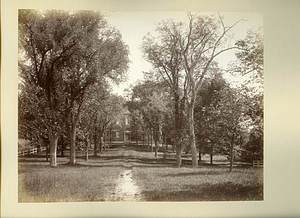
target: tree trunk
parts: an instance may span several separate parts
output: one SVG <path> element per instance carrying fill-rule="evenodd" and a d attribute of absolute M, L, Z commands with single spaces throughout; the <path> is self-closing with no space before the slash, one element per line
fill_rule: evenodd
<path fill-rule="evenodd" d="M 232 136 L 230 144 L 230 172 L 232 172 L 233 168 L 233 148 L 234 142 L 233 144 L 234 140 L 234 134 L 232 134 Z"/>
<path fill-rule="evenodd" d="M 65 156 L 64 155 L 64 151 L 65 143 L 64 137 L 61 137 L 62 141 L 61 139 L 62 143 L 61 141 L 61 157 Z"/>
<path fill-rule="evenodd" d="M 194 116 L 194 101 L 193 98 L 190 104 L 188 104 L 188 114 L 189 136 L 189 142 L 191 147 L 192 163 L 192 168 L 196 168 L 198 167 L 197 154 L 195 139 L 194 126 Z"/>
<path fill-rule="evenodd" d="M 136 143 L 138 146 L 138 131 L 136 127 Z"/>
<path fill-rule="evenodd" d="M 167 149 L 166 136 L 164 142 L 162 146 L 163 146 L 163 159 L 166 159 L 167 151 Z"/>
<path fill-rule="evenodd" d="M 147 133 L 147 151 L 151 150 L 149 148 L 150 144 L 149 137 L 149 133 Z"/>
<path fill-rule="evenodd" d="M 57 150 L 57 146 L 58 138 L 59 138 L 57 133 L 53 135 L 51 133 L 49 136 L 50 146 L 49 144 L 50 150 L 50 166 L 53 167 L 57 166 L 57 156 L 56 154 Z"/>
<path fill-rule="evenodd" d="M 162 145 L 163 140 L 162 139 L 162 128 L 161 117 L 158 117 L 157 120 L 157 128 L 154 130 L 156 131 L 155 134 L 155 157 L 159 156 L 158 155 L 158 153 L 160 142 Z"/>
<path fill-rule="evenodd" d="M 104 147 L 104 139 L 103 139 L 103 136 L 100 137 L 100 152 L 102 152 L 103 151 L 103 147 Z M 102 134 L 103 135 L 103 134 Z"/>
<path fill-rule="evenodd" d="M 88 136 L 89 138 L 88 134 L 85 138 L 86 151 L 85 152 L 85 160 L 88 161 L 88 157 L 89 143 L 89 141 Z"/>
<path fill-rule="evenodd" d="M 231 142 L 230 147 L 230 172 L 232 172 L 233 168 L 233 145 Z"/>
<path fill-rule="evenodd" d="M 182 150 L 181 144 L 177 143 L 176 144 L 176 165 L 179 167 L 183 166 L 182 165 L 182 160 L 181 156 Z"/>
<path fill-rule="evenodd" d="M 234 135 L 233 133 L 232 139 L 230 145 L 230 172 L 232 172 L 233 168 L 233 143 Z"/>
<path fill-rule="evenodd" d="M 199 157 L 198 160 L 198 164 L 201 164 L 201 145 L 199 144 L 198 148 L 199 146 L 199 155 L 198 153 Z"/>
<path fill-rule="evenodd" d="M 104 151 L 106 148 L 107 144 L 106 140 L 107 134 L 107 130 L 104 130 L 103 137 L 103 141 Z"/>
<path fill-rule="evenodd" d="M 155 146 L 155 157 L 159 156 L 158 155 L 158 147 L 159 149 L 158 145 L 158 141 L 156 140 L 154 140 Z"/>
<path fill-rule="evenodd" d="M 49 155 L 49 146 L 46 146 L 46 160 L 48 163 Z"/>
<path fill-rule="evenodd" d="M 109 144 L 109 149 L 112 145 L 112 129 L 110 127 L 110 136 L 109 141 L 110 139 Z"/>
<path fill-rule="evenodd" d="M 167 151 L 168 150 L 167 139 L 165 136 L 165 150 Z"/>
<path fill-rule="evenodd" d="M 145 145 L 145 133 L 143 131 L 143 148 Z"/>
<path fill-rule="evenodd" d="M 213 145 L 211 142 L 210 155 L 210 165 L 213 165 Z"/>
<path fill-rule="evenodd" d="M 97 129 L 95 126 L 94 139 L 94 156 L 97 156 L 97 140 L 98 142 L 97 137 Z"/>
<path fill-rule="evenodd" d="M 105 145 L 106 147 L 106 141 L 105 137 L 106 139 L 105 129 L 102 135 L 102 151 L 106 149 Z"/>
<path fill-rule="evenodd" d="M 76 125 L 72 122 L 71 136 L 70 154 L 70 164 L 72 165 L 76 164 Z"/>
<path fill-rule="evenodd" d="M 173 145 L 173 152 L 174 150 L 174 144 L 176 148 L 176 165 L 179 167 L 183 166 L 182 165 L 182 160 L 181 155 L 182 151 L 181 140 L 181 124 L 180 109 L 179 107 L 180 103 L 178 90 L 176 89 L 174 92 L 174 97 L 175 103 L 174 101 L 175 111 L 175 130 L 176 134 L 175 138 L 175 142 Z"/>
<path fill-rule="evenodd" d="M 153 137 L 151 133 L 151 152 L 153 152 Z"/>
<path fill-rule="evenodd" d="M 64 144 L 62 144 L 61 147 L 61 156 L 64 157 Z"/>

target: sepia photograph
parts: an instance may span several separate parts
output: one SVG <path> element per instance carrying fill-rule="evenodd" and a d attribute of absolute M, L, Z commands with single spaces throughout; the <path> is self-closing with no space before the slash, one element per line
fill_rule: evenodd
<path fill-rule="evenodd" d="M 226 0 L 222 1 L 190 0 L 141 0 L 35 1 L 1 0 L 1 217 L 279 217 L 297 217 L 300 213 L 298 205 L 300 193 L 299 184 L 299 115 L 298 54 L 300 44 L 296 42 L 300 33 L 297 23 L 299 2 L 278 0 L 272 1 Z"/>
<path fill-rule="evenodd" d="M 75 202 L 98 201 L 263 201 L 263 30 L 261 14 L 183 12 L 179 13 L 149 12 L 142 13 L 126 12 L 76 11 L 19 9 L 18 14 L 19 62 L 18 109 L 18 202 Z"/>

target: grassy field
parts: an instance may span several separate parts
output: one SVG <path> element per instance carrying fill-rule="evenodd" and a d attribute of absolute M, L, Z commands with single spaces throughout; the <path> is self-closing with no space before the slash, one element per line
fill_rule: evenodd
<path fill-rule="evenodd" d="M 45 161 L 45 157 L 41 156 L 32 156 L 28 158 L 23 158 L 19 159 L 19 185 L 18 196 L 19 202 L 68 202 L 91 201 L 103 201 L 108 200 L 112 190 L 115 188 L 115 178 L 120 174 L 123 169 L 123 166 L 117 163 L 121 161 L 117 158 L 121 158 L 121 151 L 115 151 L 113 148 L 110 155 L 105 154 L 101 154 L 97 157 L 90 157 L 90 159 L 87 163 L 82 157 L 77 157 L 77 163 L 74 167 L 68 164 L 69 160 L 68 157 L 58 157 L 58 166 L 54 168 L 49 166 L 49 163 Z M 112 154 L 115 158 L 113 162 L 109 160 Z"/>
<path fill-rule="evenodd" d="M 110 190 L 114 190 L 114 178 L 118 176 L 121 171 L 120 167 L 113 168 L 109 167 L 102 168 L 98 167 L 71 167 L 65 166 L 63 167 L 43 169 L 38 168 L 31 172 L 19 175 L 19 202 L 68 202 L 93 201 L 104 201 L 110 197 Z"/>
<path fill-rule="evenodd" d="M 96 157 L 91 156 L 87 162 L 79 153 L 76 166 L 72 166 L 68 164 L 69 160 L 68 157 L 58 157 L 58 166 L 54 168 L 50 167 L 48 162 L 45 161 L 45 157 L 33 155 L 29 157 L 19 159 L 19 202 L 56 202 L 111 201 L 111 196 L 114 192 L 116 181 L 121 172 L 127 169 L 132 169 L 133 179 L 140 189 L 144 201 L 238 201 L 263 200 L 263 169 L 252 169 L 249 165 L 242 163 L 236 163 L 233 172 L 229 172 L 227 158 L 217 157 L 213 166 L 208 164 L 209 158 L 204 156 L 202 164 L 196 169 L 190 168 L 191 162 L 189 155 L 183 155 L 183 167 L 179 168 L 175 167 L 175 154 L 170 151 L 164 159 L 161 152 L 156 159 L 153 153 L 147 151 L 147 148 L 133 145 L 125 147 L 121 145 L 110 148 L 101 153 Z"/>
<path fill-rule="evenodd" d="M 182 169 L 162 167 L 163 168 L 134 168 L 135 179 L 143 191 L 142 194 L 146 197 L 145 201 L 224 201 L 263 200 L 263 179 L 261 170 L 243 169 L 238 169 L 231 173 L 227 169 L 209 168 L 208 167 L 195 169 L 187 168 L 180 168 Z"/>

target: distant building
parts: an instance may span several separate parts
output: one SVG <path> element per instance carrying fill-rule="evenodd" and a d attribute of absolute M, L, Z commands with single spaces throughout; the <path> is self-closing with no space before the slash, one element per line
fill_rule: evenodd
<path fill-rule="evenodd" d="M 116 121 L 116 123 L 111 126 L 112 127 L 108 129 L 106 135 L 106 142 L 119 143 L 127 143 L 131 141 L 131 125 L 130 112 L 127 110 L 122 118 Z"/>

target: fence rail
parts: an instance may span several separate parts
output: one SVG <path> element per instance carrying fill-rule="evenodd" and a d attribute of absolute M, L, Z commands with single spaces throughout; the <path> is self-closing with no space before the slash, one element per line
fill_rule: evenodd
<path fill-rule="evenodd" d="M 39 152 L 37 151 L 42 152 L 46 150 L 46 147 L 41 147 L 40 149 L 36 148 L 29 149 L 20 151 L 18 152 L 18 156 L 24 156 L 30 154 L 35 154 Z"/>
<path fill-rule="evenodd" d="M 261 160 L 253 160 L 253 168 L 258 167 L 263 167 L 263 161 Z"/>

